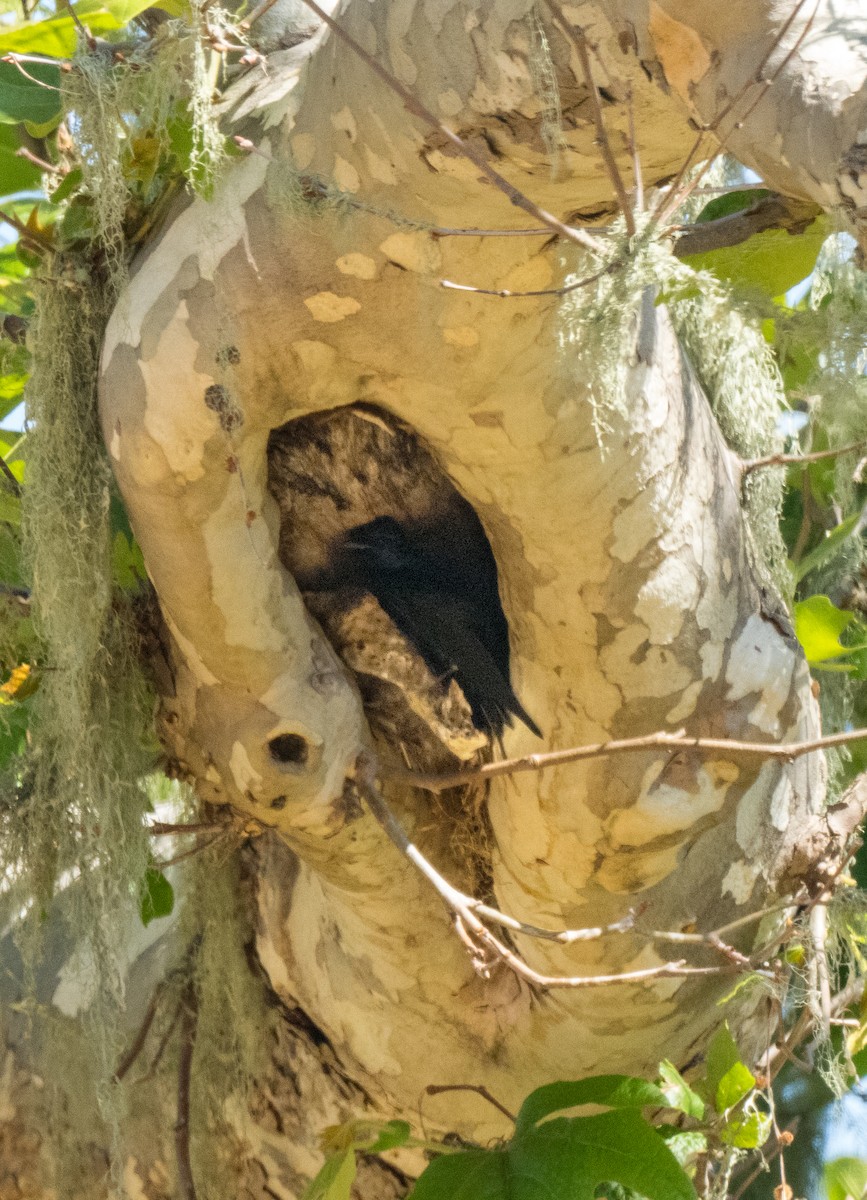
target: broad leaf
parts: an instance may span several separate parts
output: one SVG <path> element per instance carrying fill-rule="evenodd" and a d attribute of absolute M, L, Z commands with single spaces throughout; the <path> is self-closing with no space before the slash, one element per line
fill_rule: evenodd
<path fill-rule="evenodd" d="M 794 616 L 796 634 L 809 663 L 814 664 L 849 654 L 853 647 L 846 647 L 840 640 L 840 636 L 856 619 L 853 613 L 843 611 L 836 607 L 825 594 L 816 594 L 795 605 Z"/>
<path fill-rule="evenodd" d="M 4 197 L 15 193 L 38 190 L 41 186 L 42 172 L 38 166 L 18 154 L 21 144 L 17 129 L 12 125 L 0 122 L 0 176 Z"/>
<path fill-rule="evenodd" d="M 795 583 L 799 583 L 813 570 L 822 565 L 827 558 L 838 549 L 843 542 L 853 535 L 860 520 L 860 513 L 856 513 L 846 519 L 825 535 L 824 540 L 812 551 L 797 563 L 791 563 L 791 569 Z"/>
<path fill-rule="evenodd" d="M 670 1107 L 680 1110 L 687 1115 L 699 1120 L 703 1119 L 704 1113 L 704 1103 L 698 1095 L 686 1082 L 673 1064 L 669 1060 L 665 1060 L 659 1065 L 661 1088 Z"/>
<path fill-rule="evenodd" d="M 727 1144 L 740 1149 L 757 1149 L 764 1145 L 770 1136 L 772 1128 L 771 1114 L 754 1111 L 742 1115 L 738 1115 L 729 1120 L 720 1131 L 721 1140 Z"/>
<path fill-rule="evenodd" d="M 140 896 L 140 915 L 142 922 L 146 927 L 152 920 L 170 915 L 174 907 L 174 891 L 171 884 L 162 872 L 156 868 L 150 866 L 146 871 Z"/>
<path fill-rule="evenodd" d="M 515 1137 L 503 1150 L 469 1152 L 436 1159 L 422 1175 L 411 1194 L 412 1200 L 551 1200 L 556 1196 L 572 1200 L 592 1200 L 598 1185 L 613 1181 L 651 1200 L 696 1200 L 691 1182 L 659 1134 L 633 1107 L 582 1118 L 556 1118 Z"/>
<path fill-rule="evenodd" d="M 861 1200 L 867 1192 L 867 1160 L 845 1157 L 826 1163 L 824 1169 L 824 1183 L 828 1200 Z"/>
<path fill-rule="evenodd" d="M 54 119 L 60 115 L 60 72 L 58 66 L 29 62 L 18 67 L 15 63 L 0 61 L 0 122 L 13 124 L 25 121 L 43 123 Z M 8 183 L 4 173 L 3 180 L 4 189 L 8 189 Z"/>
<path fill-rule="evenodd" d="M 623 1075 L 607 1075 L 592 1077 L 578 1081 L 559 1082 L 542 1086 L 530 1094 L 522 1105 L 516 1120 L 516 1134 L 524 1133 L 552 1114 L 582 1105 L 593 1104 L 614 1108 L 669 1107 L 665 1093 L 656 1085 L 640 1078 Z"/>
<path fill-rule="evenodd" d="M 303 1193 L 302 1200 L 350 1200 L 351 1189 L 356 1175 L 356 1161 L 355 1152 L 350 1148 L 327 1159 L 324 1165 Z"/>

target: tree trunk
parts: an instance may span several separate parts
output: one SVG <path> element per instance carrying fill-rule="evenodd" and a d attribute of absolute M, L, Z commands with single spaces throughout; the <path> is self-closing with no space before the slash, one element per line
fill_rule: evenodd
<path fill-rule="evenodd" d="M 360 751 L 373 743 L 384 760 L 395 750 L 369 731 L 358 690 L 279 559 L 280 509 L 267 487 L 268 434 L 291 420 L 363 403 L 347 420 L 403 422 L 479 516 L 497 561 L 516 692 L 553 749 L 668 730 L 753 743 L 813 738 L 819 726 L 807 666 L 755 557 L 742 515 L 740 462 L 725 445 L 697 376 L 651 290 L 623 265 L 619 345 L 593 347 L 594 326 L 581 318 L 582 293 L 555 293 L 586 270 L 584 252 L 520 209 L 437 128 L 424 123 L 349 45 L 324 26 L 311 40 L 247 75 L 226 102 L 227 119 L 254 149 L 228 170 L 213 201 L 182 205 L 141 259 L 107 331 L 101 386 L 105 439 L 170 635 L 174 685 L 161 699 L 168 750 L 205 800 L 227 805 L 271 832 L 258 845 L 258 956 L 280 998 L 314 1022 L 370 1108 L 388 1115 L 413 1113 L 427 1083 L 482 1083 L 510 1108 L 543 1081 L 607 1071 L 650 1072 L 664 1055 L 683 1065 L 700 1052 L 732 976 L 662 978 L 604 987 L 538 989 L 501 964 L 478 973 L 439 898 L 344 787 Z M 493 780 L 479 821 L 471 794 L 443 806 L 411 785 L 383 782 L 389 802 L 421 850 L 459 886 L 485 880 L 500 909 L 551 929 L 606 925 L 640 904 L 642 930 L 711 929 L 796 891 L 789 869 L 795 848 L 813 836 L 833 851 L 834 834 L 823 834 L 824 769 L 820 754 L 775 762 L 732 753 L 651 750 Z M 821 2 L 813 19 L 779 5 L 622 2 L 567 6 L 569 25 L 586 31 L 612 148 L 632 189 L 626 134 L 632 110 L 645 189 L 679 172 L 701 121 L 775 187 L 863 217 L 864 60 L 854 0 L 847 16 Z M 336 13 L 342 26 L 421 103 L 534 204 L 578 225 L 616 212 L 579 56 L 542 3 L 508 0 L 482 5 L 350 1 Z M 628 972 L 681 958 L 700 966 L 721 962 L 709 947 L 678 948 L 634 931 L 567 946 L 516 935 L 516 947 L 541 974 L 576 976 Z M 428 1125 L 482 1141 L 505 1132 L 505 1122 L 476 1096 L 449 1095 L 425 1101 Z M 600 408 L 596 353 L 619 379 L 618 402 Z M 532 732 L 519 724 L 504 735 L 507 756 L 538 750 Z M 466 231 L 534 228 L 527 236 L 458 236 Z M 297 1068 L 308 1080 L 324 1068 L 315 1056 Z M 831 51 L 851 64 L 842 85 Z"/>

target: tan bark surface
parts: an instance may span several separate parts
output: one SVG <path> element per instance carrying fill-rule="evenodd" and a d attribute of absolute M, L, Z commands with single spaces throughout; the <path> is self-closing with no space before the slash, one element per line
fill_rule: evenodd
<path fill-rule="evenodd" d="M 753 741 L 795 740 L 815 735 L 818 715 L 796 642 L 764 600 L 748 556 L 736 468 L 663 310 L 639 303 L 623 347 L 628 404 L 599 443 L 586 380 L 576 372 L 570 304 L 555 296 L 504 299 L 442 287 L 442 280 L 511 292 L 556 287 L 582 265 L 575 249 L 547 238 L 433 237 L 429 228 L 525 228 L 530 222 L 437 132 L 425 127 L 349 48 L 323 29 L 311 45 L 278 55 L 266 81 L 239 91 L 230 110 L 257 151 L 229 170 L 212 204 L 195 200 L 178 213 L 142 259 L 110 325 L 103 358 L 102 407 L 106 442 L 173 640 L 175 695 L 164 697 L 171 750 L 208 800 L 227 804 L 280 833 L 261 853 L 259 955 L 278 993 L 310 1014 L 375 1107 L 409 1113 L 427 1082 L 483 1082 L 508 1105 L 545 1080 L 608 1070 L 651 1071 L 663 1054 L 683 1063 L 701 1046 L 727 978 L 536 994 L 504 968 L 478 978 L 440 903 L 367 815 L 346 801 L 343 782 L 368 734 L 358 694 L 277 558 L 279 514 L 265 483 L 268 431 L 296 416 L 365 400 L 410 423 L 481 518 L 498 562 L 518 693 L 554 748 L 666 728 Z M 501 907 L 551 928 L 606 923 L 641 899 L 653 928 L 709 927 L 763 904 L 822 807 L 824 779 L 819 755 L 788 764 L 646 752 L 494 783 L 489 794 L 492 882 Z M 529 0 L 474 5 L 395 0 L 344 5 L 339 17 L 370 52 L 513 183 L 557 216 L 613 209 L 610 186 L 595 151 L 585 83 L 572 47 L 542 19 L 558 78 L 564 138 L 552 173 L 538 84 L 539 16 Z M 710 18 L 711 4 L 567 6 L 597 45 L 598 82 L 622 102 L 630 85 L 646 182 L 675 173 L 694 138 L 683 104 L 646 77 L 655 75 L 708 121 L 714 84 L 738 87 L 739 34 L 774 39 L 784 18 L 773 5 L 731 5 L 729 23 Z M 832 122 L 841 150 L 813 162 L 822 180 L 807 182 L 788 141 L 769 142 L 767 121 L 781 129 L 805 68 L 797 51 L 731 144 L 782 186 L 836 203 L 842 142 L 855 135 L 823 91 L 797 137 L 806 145 Z M 519 948 L 539 970 L 576 974 L 649 967 L 671 957 L 667 947 L 632 934 L 565 950 L 522 940 Z M 448 875 L 463 871 L 429 797 L 392 788 L 388 796 L 421 846 Z M 430 1120 L 484 1140 L 503 1127 L 477 1099 L 431 1101 Z M 305 763 L 276 763 L 268 743 L 287 732 L 307 744 Z M 626 105 L 610 104 L 611 140 L 623 158 Z M 538 748 L 522 725 L 505 735 L 507 754 Z M 839 33 L 857 57 L 858 20 Z"/>

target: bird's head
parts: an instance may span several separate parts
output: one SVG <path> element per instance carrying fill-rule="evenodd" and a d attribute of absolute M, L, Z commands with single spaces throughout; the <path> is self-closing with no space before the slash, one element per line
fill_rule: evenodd
<path fill-rule="evenodd" d="M 350 529 L 346 534 L 343 546 L 350 559 L 359 562 L 363 561 L 385 572 L 399 572 L 405 569 L 411 561 L 413 552 L 409 538 L 400 523 L 393 517 L 386 515 Z"/>

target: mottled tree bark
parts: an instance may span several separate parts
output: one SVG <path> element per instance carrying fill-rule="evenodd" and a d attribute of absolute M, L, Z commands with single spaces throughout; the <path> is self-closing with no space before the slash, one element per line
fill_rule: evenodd
<path fill-rule="evenodd" d="M 413 426 L 482 521 L 498 562 L 518 693 L 554 748 L 666 729 L 752 741 L 791 741 L 815 735 L 819 721 L 801 651 L 763 592 L 748 553 L 737 468 L 663 309 L 641 300 L 624 333 L 627 405 L 599 443 L 586 384 L 574 367 L 567 302 L 555 295 L 507 299 L 442 287 L 443 280 L 510 292 L 555 288 L 581 266 L 575 248 L 546 237 L 434 236 L 431 229 L 524 229 L 531 221 L 393 93 L 347 45 L 325 29 L 237 87 L 226 116 L 257 149 L 228 170 L 213 202 L 190 201 L 144 253 L 107 331 L 101 388 L 105 440 L 171 636 L 176 686 L 162 701 L 167 745 L 206 800 L 232 807 L 274 831 L 259 851 L 259 957 L 280 997 L 314 1021 L 370 1107 L 388 1115 L 412 1113 L 426 1083 L 482 1082 L 510 1107 L 542 1081 L 603 1071 L 650 1072 L 663 1054 L 683 1064 L 700 1050 L 730 978 L 666 979 L 635 986 L 535 993 L 503 966 L 477 977 L 441 903 L 343 787 L 369 735 L 357 690 L 277 558 L 279 514 L 265 483 L 268 432 L 296 416 L 365 400 Z M 819 754 L 789 763 L 649 752 L 500 780 L 490 785 L 488 866 L 499 906 L 523 919 L 554 927 L 605 924 L 641 901 L 651 928 L 712 927 L 789 892 L 792 851 L 820 830 L 825 778 Z M 780 4 L 622 3 L 563 6 L 592 42 L 613 147 L 625 170 L 628 93 L 646 187 L 676 174 L 696 136 L 689 117 L 709 124 L 734 101 L 718 132 L 777 188 L 863 218 L 864 32 L 856 6 L 821 5 L 811 24 Z M 576 51 L 531 0 L 356 3 L 339 9 L 341 23 L 431 110 L 544 209 L 570 219 L 615 212 Z M 630 933 L 566 949 L 520 938 L 519 950 L 543 972 L 589 975 L 656 965 L 671 948 Z M 423 850 L 460 883 L 465 866 L 428 796 L 392 786 L 388 798 Z M 484 1140 L 505 1130 L 502 1120 L 476 1097 L 446 1096 L 425 1105 L 430 1124 Z M 554 170 L 545 137 L 551 112 L 538 81 L 547 43 L 557 79 L 564 134 Z M 305 748 L 296 762 L 276 761 L 271 743 L 289 733 Z M 505 735 L 509 755 L 538 748 L 521 725 Z M 842 83 L 830 49 L 844 50 L 850 69 Z"/>

